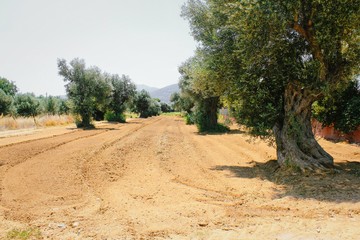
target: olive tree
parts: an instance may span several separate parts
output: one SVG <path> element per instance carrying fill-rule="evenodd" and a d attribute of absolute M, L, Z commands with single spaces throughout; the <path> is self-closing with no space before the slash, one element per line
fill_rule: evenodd
<path fill-rule="evenodd" d="M 2 115 L 6 115 L 12 112 L 11 111 L 11 110 L 15 94 L 17 93 L 17 88 L 15 84 L 15 83 L 12 82 L 6 79 L 7 78 L 0 77 L 0 116 Z"/>
<path fill-rule="evenodd" d="M 136 85 L 131 81 L 130 77 L 129 77 L 125 75 L 120 76 L 116 74 L 110 76 L 110 82 L 112 87 L 111 94 L 111 101 L 109 106 L 109 110 L 112 112 L 107 114 L 109 115 L 107 116 L 113 116 L 110 120 L 121 122 L 125 122 L 125 118 L 124 113 L 126 109 L 128 103 L 135 97 L 136 91 Z"/>
<path fill-rule="evenodd" d="M 315 140 L 311 126 L 312 106 L 315 101 L 321 99 L 335 88 L 359 74 L 360 47 L 359 43 L 360 5 L 354 0 L 335 1 L 321 0 L 291 0 L 287 1 L 275 0 L 189 0 L 185 6 L 195 38 L 205 50 L 217 53 L 219 49 L 226 49 L 219 54 L 225 56 L 215 65 L 222 66 L 215 72 L 223 72 L 223 80 L 229 87 L 230 91 L 224 95 L 232 101 L 238 122 L 249 127 L 253 134 L 268 137 L 274 137 L 277 149 L 278 163 L 282 166 L 296 167 L 305 170 L 332 167 L 333 159 Z M 222 39 L 223 46 L 211 44 L 213 39 Z M 197 24 L 204 19 L 206 20 L 203 25 Z M 224 59 L 228 59 L 228 66 Z"/>
<path fill-rule="evenodd" d="M 107 88 L 106 84 L 101 71 L 99 68 L 95 67 L 86 68 L 85 62 L 84 60 L 75 58 L 68 65 L 65 59 L 58 59 L 58 64 L 59 74 L 64 78 L 66 90 L 68 97 L 72 102 L 73 108 L 73 112 L 81 116 L 81 122 L 79 122 L 78 126 L 87 128 L 89 127 L 93 127 L 92 123 L 92 117 L 95 111 L 97 106 L 105 101 L 106 97 L 105 95 L 109 88 Z"/>
<path fill-rule="evenodd" d="M 24 94 L 17 94 L 15 98 L 14 105 L 15 106 L 17 115 L 24 117 L 32 117 L 34 121 L 34 122 L 37 126 L 36 118 L 35 117 L 41 113 L 40 103 L 38 99 L 36 98 L 34 94 L 28 93 Z"/>
<path fill-rule="evenodd" d="M 133 104 L 133 111 L 140 114 L 140 118 L 145 118 L 153 116 L 159 115 L 161 110 L 160 103 L 156 100 L 151 98 L 149 93 L 144 90 L 142 90 L 136 94 L 132 104 Z"/>

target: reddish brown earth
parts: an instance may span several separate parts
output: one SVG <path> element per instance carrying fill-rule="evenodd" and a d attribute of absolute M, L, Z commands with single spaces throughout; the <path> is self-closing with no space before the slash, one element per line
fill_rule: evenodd
<path fill-rule="evenodd" d="M 8 232 L 14 229 L 38 228 L 45 239 L 258 239 L 360 239 L 360 150 L 359 146 L 320 140 L 321 145 L 334 156 L 337 169 L 334 173 L 305 175 L 285 173 L 277 168 L 274 149 L 261 141 L 249 142 L 248 136 L 239 130 L 234 130 L 227 134 L 198 135 L 194 126 L 186 126 L 182 119 L 174 117 L 157 117 L 144 120 L 134 120 L 125 124 L 103 124 L 95 130 L 77 130 L 73 128 L 56 128 L 0 138 L 0 238 L 5 238 Z"/>

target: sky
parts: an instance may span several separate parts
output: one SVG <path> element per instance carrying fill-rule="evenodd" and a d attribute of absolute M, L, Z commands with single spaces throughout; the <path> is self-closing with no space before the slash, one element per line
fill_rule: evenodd
<path fill-rule="evenodd" d="M 62 77 L 58 75 L 57 58 L 63 58 L 69 62 L 75 58 L 83 58 L 88 66 L 97 66 L 104 71 L 114 74 L 124 74 L 130 76 L 133 82 L 159 88 L 179 82 L 178 66 L 187 59 L 192 56 L 196 47 L 196 43 L 190 35 L 190 29 L 187 21 L 180 16 L 182 6 L 187 0 L 41 0 L 0 0 L 0 76 L 15 82 L 20 92 L 32 92 L 38 95 L 65 95 L 64 81 Z"/>

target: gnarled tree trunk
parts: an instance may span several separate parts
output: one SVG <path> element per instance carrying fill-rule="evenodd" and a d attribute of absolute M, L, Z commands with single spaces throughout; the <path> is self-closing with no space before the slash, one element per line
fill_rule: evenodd
<path fill-rule="evenodd" d="M 274 131 L 276 142 L 278 163 L 283 166 L 299 168 L 302 170 L 310 170 L 330 168 L 333 164 L 333 159 L 318 143 L 315 139 L 312 131 L 311 120 L 311 109 L 312 103 L 316 100 L 316 96 L 310 91 L 302 88 L 293 84 L 289 84 L 285 90 L 284 101 L 284 116 L 283 121 L 274 126 Z"/>
<path fill-rule="evenodd" d="M 217 116 L 218 107 L 219 103 L 219 97 L 210 97 L 208 98 L 202 99 L 199 103 L 197 107 L 198 108 L 196 112 L 196 119 L 195 121 L 197 125 L 200 132 L 210 131 L 216 129 L 218 125 Z"/>

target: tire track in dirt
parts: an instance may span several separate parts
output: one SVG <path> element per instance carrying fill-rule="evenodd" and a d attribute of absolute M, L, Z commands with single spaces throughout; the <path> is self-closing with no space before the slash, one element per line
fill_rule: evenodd
<path fill-rule="evenodd" d="M 162 167 L 168 157 L 166 149 L 168 143 L 172 143 L 174 139 L 168 138 L 167 129 L 172 129 L 174 119 L 165 117 L 150 126 L 145 127 L 128 138 L 103 152 L 87 168 L 86 173 L 92 188 L 96 189 L 103 203 L 104 216 L 116 216 L 116 221 L 125 228 L 121 236 L 137 239 L 150 239 L 158 237 L 165 237 L 174 232 L 179 234 L 184 233 L 184 229 L 188 230 L 202 222 L 207 222 L 211 212 L 215 211 L 216 207 L 196 201 L 193 195 L 201 196 L 203 191 L 195 189 L 173 182 L 174 176 Z M 115 178 L 105 177 L 104 166 L 115 170 L 118 174 Z M 216 218 L 221 218 L 220 212 Z M 198 221 L 193 216 L 199 216 Z"/>
<path fill-rule="evenodd" d="M 237 183 L 233 184 L 234 178 L 230 175 L 224 179 L 224 174 L 216 170 L 216 167 L 226 162 L 230 166 L 238 166 L 251 167 L 251 162 L 259 158 L 268 157 L 268 151 L 272 151 L 271 147 L 262 152 L 256 151 L 252 151 L 251 148 L 247 149 L 246 146 L 239 148 L 235 146 L 239 143 L 233 143 L 238 136 L 234 134 L 214 135 L 201 135 L 197 134 L 195 128 L 190 131 L 181 131 L 181 134 L 173 134 L 174 138 L 178 135 L 187 136 L 181 140 L 177 139 L 177 145 L 182 144 L 182 148 L 187 152 L 179 152 L 175 154 L 177 160 L 173 160 L 174 165 L 178 162 L 180 174 L 174 178 L 174 182 L 207 192 L 206 196 L 198 200 L 204 202 L 208 201 L 217 204 L 229 205 L 234 204 L 244 204 L 243 196 L 247 195 L 255 197 L 257 190 L 252 191 L 247 193 L 242 191 L 237 191 Z M 192 171 L 199 177 L 195 178 L 188 178 L 189 174 L 183 174 L 188 171 Z M 191 165 L 193 169 L 180 169 L 187 165 Z M 174 172 L 174 166 L 170 165 L 166 167 Z M 184 163 L 188 158 L 192 161 Z M 245 141 L 241 143 L 251 145 Z"/>
<path fill-rule="evenodd" d="M 59 137 L 70 134 L 73 134 L 74 132 L 81 131 L 80 129 L 72 129 L 74 130 L 69 130 L 72 132 L 68 132 L 54 135 L 50 136 L 41 137 L 39 138 L 26 140 L 18 142 L 16 142 L 5 144 L 0 146 L 0 149 L 20 144 L 24 144 L 32 142 L 36 142 L 36 141 L 52 139 L 52 138 Z M 6 137 L 3 139 L 12 138 L 18 138 L 22 136 L 14 135 L 16 136 Z"/>
<path fill-rule="evenodd" d="M 16 175 L 20 176 L 17 182 L 13 183 L 13 187 L 21 185 L 21 182 L 28 182 L 28 179 L 23 179 L 24 172 L 30 172 L 35 166 L 40 165 L 46 160 L 45 156 L 49 159 L 61 159 L 61 157 L 57 157 L 56 155 L 64 155 L 68 152 L 67 145 L 71 147 L 81 142 L 85 142 L 94 138 L 99 138 L 103 134 L 113 132 L 109 129 L 99 130 L 79 131 L 71 135 L 63 136 L 59 136 L 56 138 L 51 138 L 53 141 L 41 148 L 41 150 L 36 151 L 28 156 L 26 154 L 23 158 L 19 159 L 14 155 L 13 158 L 6 159 L 11 163 L 6 166 L 7 168 L 1 178 L 2 182 L 7 175 L 9 171 L 13 171 L 12 176 Z M 97 141 L 93 139 L 94 148 L 89 148 L 85 150 L 81 149 L 71 151 L 72 158 L 79 160 L 81 162 L 85 158 L 89 157 L 89 154 L 96 154 L 100 151 L 109 147 L 117 141 L 124 137 L 117 138 L 116 134 L 111 134 L 110 140 L 99 146 Z M 131 128 L 126 128 L 125 131 L 129 135 L 133 130 L 136 131 L 144 125 L 142 122 L 139 122 L 140 126 L 134 124 Z M 18 143 L 16 147 L 27 145 L 30 143 Z M 22 173 L 18 174 L 15 169 L 16 167 L 22 171 Z M 121 130 L 122 124 L 118 127 L 112 130 Z M 23 189 L 23 192 L 30 192 L 30 189 Z M 20 164 L 27 165 L 27 167 L 19 166 Z M 52 152 L 56 152 L 54 157 Z M 57 163 L 58 168 L 61 164 Z M 39 144 L 39 141 L 34 141 L 38 144 Z M 2 190 L 4 187 L 2 183 Z M 31 178 L 37 177 L 36 175 Z M 40 157 L 40 162 L 38 161 Z M 152 123 L 150 122 L 146 124 Z"/>
<path fill-rule="evenodd" d="M 95 130 L 78 130 L 74 132 L 48 137 L 43 138 L 39 139 L 26 141 L 18 143 L 14 143 L 0 147 L 0 166 L 2 165 L 9 164 L 13 166 L 29 159 L 37 155 L 56 148 L 68 143 L 76 141 L 80 139 L 91 137 L 101 134 L 106 133 L 109 129 L 99 129 Z"/>
<path fill-rule="evenodd" d="M 305 201 L 278 195 L 282 191 L 282 187 L 266 179 L 260 171 L 264 171 L 255 167 L 254 163 L 264 163 L 276 157 L 275 150 L 263 142 L 254 143 L 246 141 L 242 134 L 208 135 L 203 136 L 197 134 L 193 127 L 179 128 L 183 138 L 176 138 L 177 134 L 173 134 L 173 138 L 177 141 L 177 147 L 181 146 L 185 151 L 176 152 L 176 147 L 169 145 L 164 148 L 175 152 L 174 157 L 170 158 L 173 163 L 165 166 L 175 176 L 174 181 L 185 186 L 203 191 L 203 196 L 195 197 L 197 201 L 222 207 L 226 213 L 222 219 L 215 225 L 224 227 L 232 237 L 231 239 L 239 239 L 238 227 L 249 229 L 250 236 L 255 232 L 262 238 L 268 238 L 258 230 L 251 227 L 260 223 L 268 227 L 270 222 L 283 220 L 288 221 L 287 226 L 292 229 L 299 224 L 295 221 L 301 221 L 310 229 L 314 228 L 311 224 L 324 214 L 324 209 L 331 209 L 329 214 L 337 213 L 339 218 L 354 227 L 354 221 L 347 218 L 348 214 L 355 217 L 357 210 L 340 210 L 342 207 L 332 203 L 320 203 L 315 200 L 307 200 L 305 211 L 301 211 L 300 202 Z M 308 219 L 306 224 L 301 220 L 293 220 L 297 218 Z M 242 223 L 245 218 L 249 225 Z M 189 164 L 192 169 L 185 169 Z M 223 232 L 219 238 L 226 236 Z M 338 148 L 338 152 L 345 151 Z M 188 176 L 197 176 L 192 178 Z"/>
<path fill-rule="evenodd" d="M 2 183 L 6 190 L 0 201 L 0 236 L 2 231 L 11 220 L 40 227 L 44 238 L 57 239 L 252 239 L 298 239 L 297 236 L 313 239 L 333 239 L 336 235 L 344 239 L 355 239 L 358 235 L 357 225 L 359 218 L 359 197 L 349 203 L 346 197 L 341 198 L 338 202 L 313 198 L 308 196 L 292 195 L 286 192 L 285 186 L 268 179 L 254 163 L 264 164 L 275 156 L 274 151 L 261 141 L 255 145 L 246 141 L 244 134 L 198 135 L 194 126 L 185 126 L 181 119 L 170 117 L 157 117 L 144 120 L 137 120 L 124 125 L 119 129 L 110 130 L 105 133 L 71 142 L 41 153 L 9 169 Z M 336 147 L 339 153 L 350 149 L 346 156 L 353 157 L 355 161 L 360 161 L 359 156 L 353 153 L 358 149 L 351 149 L 344 145 L 336 145 L 329 143 L 330 148 Z M 357 192 L 343 191 L 351 198 Z M 321 183 L 322 177 L 310 179 L 315 180 L 326 186 L 327 182 Z M 344 185 L 347 179 L 341 179 L 341 175 L 333 177 L 340 179 Z M 348 229 L 342 228 L 345 223 Z M 352 187 L 356 187 L 356 183 L 352 183 Z"/>

